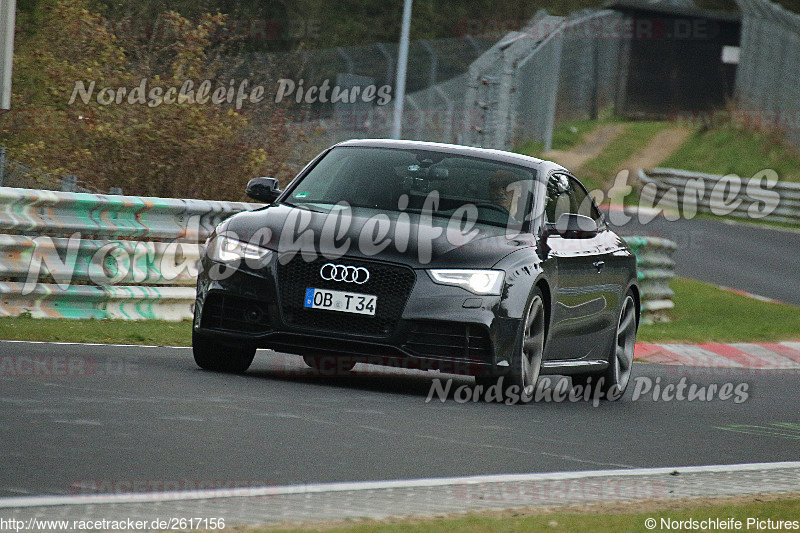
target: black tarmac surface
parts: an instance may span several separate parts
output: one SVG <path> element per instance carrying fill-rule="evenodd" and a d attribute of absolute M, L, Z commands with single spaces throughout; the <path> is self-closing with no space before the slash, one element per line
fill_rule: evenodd
<path fill-rule="evenodd" d="M 252 368 L 244 375 L 213 374 L 196 368 L 190 349 L 0 342 L 0 497 L 121 491 L 179 484 L 182 491 L 194 484 L 280 485 L 319 482 L 401 479 L 472 475 L 791 461 L 800 455 L 797 427 L 800 399 L 796 392 L 797 374 L 785 371 L 716 370 L 641 364 L 634 368 L 634 382 L 622 402 L 593 405 L 591 401 L 541 402 L 514 406 L 485 402 L 425 401 L 435 377 L 450 377 L 361 365 L 345 376 L 313 376 L 298 357 L 259 350 Z M 740 390 L 727 400 L 699 401 L 653 399 L 653 390 L 634 399 L 636 386 L 679 384 L 683 376 L 687 385 L 730 384 Z M 789 427 L 786 431 L 742 432 L 742 426 Z M 451 389 L 474 383 L 470 377 L 456 377 Z"/>

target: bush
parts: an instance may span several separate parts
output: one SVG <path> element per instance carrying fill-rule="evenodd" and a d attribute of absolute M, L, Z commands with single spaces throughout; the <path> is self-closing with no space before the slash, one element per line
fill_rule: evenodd
<path fill-rule="evenodd" d="M 272 103 L 266 94 L 260 104 L 247 103 L 238 111 L 233 103 L 202 105 L 180 97 L 176 103 L 152 105 L 158 101 L 145 94 L 145 103 L 127 103 L 132 89 L 144 83 L 148 92 L 155 88 L 180 87 L 190 79 L 196 93 L 202 80 L 211 80 L 212 90 L 230 87 L 230 75 L 222 79 L 229 60 L 219 48 L 211 58 L 209 34 L 226 21 L 220 13 L 192 23 L 175 12 L 163 13 L 156 23 L 182 28 L 168 40 L 136 40 L 133 36 L 123 42 L 109 30 L 109 23 L 101 16 L 91 11 L 86 0 L 59 0 L 43 7 L 43 12 L 31 34 L 20 34 L 16 48 L 12 105 L 15 113 L 35 117 L 24 127 L 4 128 L 1 134 L 11 157 L 40 170 L 60 174 L 73 174 L 101 190 L 121 186 L 126 194 L 153 196 L 241 200 L 245 182 L 256 175 L 271 175 L 285 183 L 297 170 L 287 161 L 302 135 L 290 127 L 284 110 Z M 119 97 L 122 103 L 98 104 L 98 93 L 105 87 L 113 88 L 103 98 Z M 234 79 L 237 88 L 242 79 Z"/>

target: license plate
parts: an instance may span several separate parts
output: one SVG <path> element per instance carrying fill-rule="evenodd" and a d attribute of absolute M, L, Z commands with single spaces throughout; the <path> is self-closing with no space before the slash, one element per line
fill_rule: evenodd
<path fill-rule="evenodd" d="M 310 308 L 369 315 L 374 315 L 377 303 L 377 296 L 339 291 L 311 288 L 307 288 L 305 296 L 304 307 Z"/>

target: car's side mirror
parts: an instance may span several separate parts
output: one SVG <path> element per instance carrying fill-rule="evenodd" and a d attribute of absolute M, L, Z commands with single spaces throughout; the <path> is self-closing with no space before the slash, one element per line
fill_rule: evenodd
<path fill-rule="evenodd" d="M 277 179 L 269 177 L 257 177 L 249 181 L 246 188 L 246 193 L 250 198 L 267 203 L 271 203 L 275 201 L 282 191 L 278 190 L 279 184 Z"/>
<path fill-rule="evenodd" d="M 563 238 L 574 239 L 590 238 L 596 236 L 599 231 L 597 223 L 590 217 L 573 213 L 563 213 L 558 219 L 553 227 L 553 231 Z"/>

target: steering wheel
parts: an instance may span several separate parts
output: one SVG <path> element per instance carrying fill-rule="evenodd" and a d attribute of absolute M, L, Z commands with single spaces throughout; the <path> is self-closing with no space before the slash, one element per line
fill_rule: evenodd
<path fill-rule="evenodd" d="M 493 210 L 498 211 L 505 215 L 509 217 L 510 213 L 505 207 L 489 202 L 479 202 L 474 204 L 478 208 L 484 208 Z"/>

